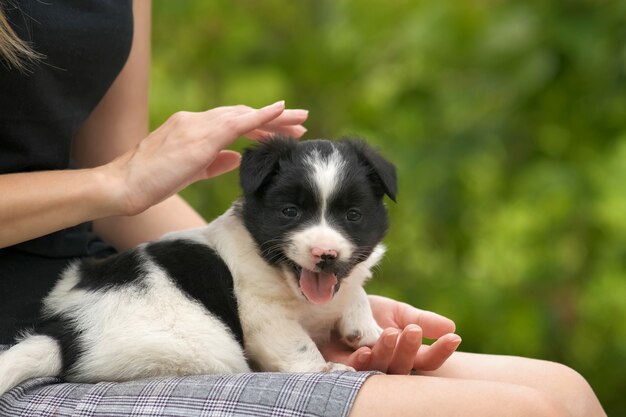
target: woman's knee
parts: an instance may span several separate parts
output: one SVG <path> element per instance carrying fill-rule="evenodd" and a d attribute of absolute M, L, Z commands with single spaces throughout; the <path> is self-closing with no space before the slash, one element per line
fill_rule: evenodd
<path fill-rule="evenodd" d="M 598 399 L 588 381 L 577 371 L 565 365 L 553 362 L 547 362 L 546 368 L 552 389 L 553 394 L 566 406 L 572 416 L 604 416 L 605 414 L 600 404 Z"/>

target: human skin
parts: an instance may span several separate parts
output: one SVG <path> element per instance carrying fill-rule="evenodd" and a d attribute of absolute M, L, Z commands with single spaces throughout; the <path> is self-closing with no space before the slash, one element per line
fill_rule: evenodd
<path fill-rule="evenodd" d="M 82 169 L 77 170 L 0 175 L 0 247 L 4 247 L 86 221 L 93 221 L 95 231 L 121 251 L 171 231 L 202 226 L 205 222 L 176 192 L 195 181 L 206 179 L 237 168 L 240 155 L 224 149 L 242 135 L 256 139 L 274 131 L 300 138 L 305 131 L 301 124 L 307 119 L 305 110 L 286 110 L 281 102 L 259 110 L 244 106 L 223 107 L 199 113 L 178 112 L 152 133 L 148 133 L 148 73 L 150 62 L 150 1 L 136 0 L 134 4 L 135 34 L 129 59 L 112 86 L 74 138 L 72 156 Z M 352 352 L 336 341 L 321 348 L 327 359 L 346 363 L 360 370 L 374 369 L 396 375 L 374 375 L 366 381 L 356 398 L 351 416 L 407 415 L 452 416 L 456 415 L 601 416 L 605 414 L 585 380 L 566 366 L 522 358 L 454 353 L 460 342 L 452 320 L 382 297 L 371 296 L 370 300 L 375 317 L 385 331 L 376 345 Z M 431 346 L 421 345 L 422 336 L 437 339 Z M 419 375 L 405 375 L 414 367 Z"/>

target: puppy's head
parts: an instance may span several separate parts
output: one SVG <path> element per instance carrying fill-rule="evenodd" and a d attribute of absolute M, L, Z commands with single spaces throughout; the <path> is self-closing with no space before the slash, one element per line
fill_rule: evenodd
<path fill-rule="evenodd" d="M 383 199 L 385 194 L 395 201 L 397 188 L 395 167 L 361 140 L 347 140 L 336 142 L 317 140 L 300 142 L 291 139 L 273 138 L 245 152 L 241 163 L 240 180 L 244 195 L 242 212 L 245 225 L 255 240 L 264 259 L 269 263 L 287 270 L 292 274 L 299 290 L 311 303 L 320 304 L 330 301 L 338 289 L 342 279 L 349 275 L 354 267 L 368 258 L 384 236 L 388 224 Z"/>

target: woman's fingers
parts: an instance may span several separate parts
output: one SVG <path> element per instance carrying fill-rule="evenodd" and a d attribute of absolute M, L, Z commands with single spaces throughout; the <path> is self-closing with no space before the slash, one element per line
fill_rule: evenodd
<path fill-rule="evenodd" d="M 245 133 L 245 136 L 251 139 L 257 140 L 269 137 L 275 134 L 279 134 L 290 137 L 299 138 L 308 130 L 302 126 L 308 117 L 308 110 L 297 110 L 286 110 L 277 117 L 268 123 L 250 132 Z"/>
<path fill-rule="evenodd" d="M 448 333 L 453 333 L 455 330 L 455 325 L 453 321 L 441 315 L 428 311 L 418 309 L 408 304 L 389 299 L 385 297 L 369 295 L 369 298 L 374 316 L 379 324 L 384 327 L 396 327 L 402 329 L 411 324 L 415 324 L 421 327 L 423 330 L 424 337 L 434 339 Z"/>
<path fill-rule="evenodd" d="M 308 117 L 308 111 L 299 109 L 289 109 L 284 111 L 281 115 L 264 125 L 263 128 L 267 130 L 272 130 L 280 127 L 296 125 L 300 125 L 306 121 Z"/>
<path fill-rule="evenodd" d="M 256 140 L 260 140 L 271 137 L 274 133 L 272 132 L 261 129 L 256 129 L 243 135 L 249 139 Z"/>
<path fill-rule="evenodd" d="M 284 136 L 295 138 L 299 138 L 306 133 L 307 129 L 300 125 L 293 126 L 285 126 L 271 130 L 263 128 L 256 129 L 251 132 L 249 132 L 244 135 L 250 139 L 256 140 L 260 140 L 268 138 L 276 134 L 280 134 Z"/>
<path fill-rule="evenodd" d="M 369 370 L 376 370 L 390 374 L 398 374 L 407 375 L 414 369 L 418 371 L 431 371 L 439 368 L 453 353 L 461 342 L 461 338 L 455 334 L 446 334 L 429 346 L 422 344 L 422 329 L 416 325 L 409 325 L 401 331 L 396 328 L 386 328 L 372 348 L 364 346 L 354 351 L 346 345 L 340 342 L 338 335 L 334 334 L 330 342 L 319 347 L 327 361 L 343 363 L 360 371 Z"/>
<path fill-rule="evenodd" d="M 231 171 L 239 167 L 241 159 L 241 155 L 237 152 L 228 150 L 221 150 L 218 154 L 213 162 L 206 169 L 205 175 L 206 174 L 205 178 L 210 178 L 218 176 Z"/>
<path fill-rule="evenodd" d="M 241 136 L 248 132 L 266 125 L 281 115 L 285 110 L 285 105 L 284 101 L 280 101 L 256 110 L 244 111 L 231 119 L 227 117 L 223 125 L 226 129 L 232 129 L 237 136 Z"/>
<path fill-rule="evenodd" d="M 424 345 L 420 348 L 416 356 L 415 355 L 414 367 L 417 371 L 430 371 L 438 369 L 456 350 L 462 341 L 458 335 L 454 334 L 448 334 L 439 338 L 431 346 Z"/>
<path fill-rule="evenodd" d="M 287 136 L 298 138 L 302 136 L 307 130 L 301 124 L 308 118 L 308 112 L 305 110 L 285 110 L 284 100 L 257 110 L 244 106 L 239 106 L 220 108 L 223 113 L 221 116 L 222 121 L 221 126 L 224 134 L 220 135 L 225 140 L 218 144 L 222 147 L 227 146 L 239 136 L 246 136 L 252 139 L 262 139 L 275 134 L 281 134 Z"/>
<path fill-rule="evenodd" d="M 362 371 L 371 370 L 370 365 L 372 358 L 372 352 L 370 347 L 364 346 L 358 349 L 350 354 L 345 360 L 340 362 L 345 364 L 354 368 L 358 371 Z"/>
<path fill-rule="evenodd" d="M 408 375 L 414 366 L 415 359 L 422 342 L 422 329 L 416 325 L 409 325 L 404 329 L 400 335 L 392 358 L 387 371 L 390 374 Z"/>
<path fill-rule="evenodd" d="M 413 322 L 423 328 L 424 337 L 433 339 L 438 338 L 445 334 L 454 332 L 456 327 L 453 321 L 443 316 L 433 312 L 421 310 L 413 311 L 414 310 L 410 305 L 406 315 L 407 316 L 402 317 L 405 326 Z"/>
<path fill-rule="evenodd" d="M 371 349 L 372 353 L 372 357 L 368 369 L 381 371 L 382 372 L 387 372 L 388 368 L 393 356 L 394 351 L 396 347 L 398 337 L 400 333 L 399 329 L 393 328 L 389 328 L 384 330 L 378 340 Z"/>
<path fill-rule="evenodd" d="M 280 101 L 259 109 L 255 109 L 246 105 L 226 106 L 220 107 L 199 113 L 187 112 L 179 112 L 171 117 L 165 124 L 171 129 L 181 128 L 184 132 L 201 140 L 205 140 L 207 146 L 223 149 L 229 145 L 240 136 L 245 136 L 251 139 L 257 140 L 269 137 L 274 134 L 280 134 L 286 136 L 300 138 L 307 130 L 301 124 L 308 118 L 308 110 L 285 110 L 284 101 Z"/>

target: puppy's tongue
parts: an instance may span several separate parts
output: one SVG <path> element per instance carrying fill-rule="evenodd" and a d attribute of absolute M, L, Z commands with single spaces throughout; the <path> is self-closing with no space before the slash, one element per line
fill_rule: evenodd
<path fill-rule="evenodd" d="M 332 299 L 334 294 L 334 288 L 337 283 L 337 278 L 335 274 L 323 272 L 314 272 L 303 268 L 300 277 L 300 288 L 309 301 L 314 304 L 322 304 L 326 303 Z"/>

